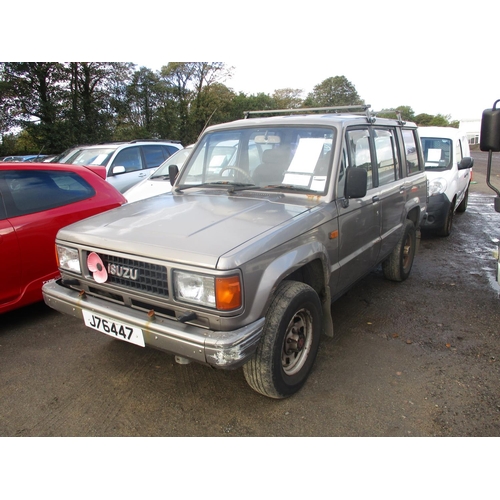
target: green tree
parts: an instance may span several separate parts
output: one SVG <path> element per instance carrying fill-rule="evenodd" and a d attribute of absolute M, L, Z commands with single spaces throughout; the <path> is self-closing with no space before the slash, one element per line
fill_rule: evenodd
<path fill-rule="evenodd" d="M 114 127 L 114 112 L 113 99 L 117 102 L 127 82 L 132 63 L 83 63 L 75 62 L 67 63 L 45 62 L 12 62 L 2 64 L 2 86 L 0 90 L 2 101 L 2 109 L 6 109 L 10 127 L 17 126 L 30 136 L 38 152 L 59 152 L 74 144 L 83 143 L 94 143 L 112 138 Z"/>
<path fill-rule="evenodd" d="M 268 95 L 269 94 L 262 93 L 247 95 L 241 92 L 234 97 L 231 103 L 231 120 L 242 119 L 244 116 L 245 111 L 271 110 L 278 109 L 275 99 Z"/>
<path fill-rule="evenodd" d="M 115 113 L 116 103 L 120 101 L 120 97 L 124 94 L 126 85 L 130 80 L 133 63 L 98 62 L 100 63 L 71 62 L 67 68 L 70 84 L 71 109 L 67 114 L 73 134 L 72 143 L 94 143 L 112 139 L 115 126 Z"/>
<path fill-rule="evenodd" d="M 157 133 L 158 111 L 165 98 L 165 85 L 161 82 L 159 74 L 145 67 L 142 67 L 133 73 L 130 83 L 126 86 L 123 99 L 117 99 L 113 101 L 116 112 L 116 126 L 114 136 L 115 139 L 124 140 L 143 138 L 163 138 Z"/>
<path fill-rule="evenodd" d="M 48 62 L 8 62 L 2 64 L 2 108 L 7 110 L 6 113 L 9 117 L 8 126 L 17 126 L 27 131 L 32 137 L 38 149 L 44 148 L 49 151 L 54 150 L 58 147 L 57 142 L 58 123 L 65 105 L 64 85 L 65 81 L 65 69 L 63 64 Z"/>
<path fill-rule="evenodd" d="M 384 109 L 376 114 L 377 116 L 390 118 L 396 118 L 397 112 L 399 112 L 403 121 L 411 121 L 411 122 L 415 121 L 415 114 L 413 110 L 410 106 L 405 106 L 401 105 L 403 106 L 399 106 L 393 110 L 388 110 Z"/>
<path fill-rule="evenodd" d="M 361 105 L 365 103 L 360 97 L 353 84 L 344 76 L 334 76 L 326 79 L 322 82 L 314 87 L 313 92 L 309 93 L 303 104 L 308 107 L 323 107 L 338 106 Z"/>
<path fill-rule="evenodd" d="M 14 126 L 14 112 L 12 103 L 13 91 L 12 85 L 5 81 L 4 76 L 4 63 L 0 63 L 0 134 L 3 138 Z"/>
<path fill-rule="evenodd" d="M 161 77 L 171 91 L 172 101 L 168 103 L 179 118 L 179 137 L 182 143 L 186 144 L 195 142 L 199 134 L 204 128 L 207 121 L 214 112 L 210 98 L 208 101 L 206 89 L 217 83 L 222 83 L 231 73 L 231 68 L 226 67 L 225 63 L 219 62 L 172 62 L 161 69 Z"/>
<path fill-rule="evenodd" d="M 418 126 L 432 126 L 445 127 L 452 126 L 458 129 L 459 122 L 455 121 L 454 122 L 450 122 L 451 117 L 448 115 L 436 114 L 438 115 L 432 115 L 424 113 L 420 113 L 422 114 L 416 115 L 414 120 Z"/>
<path fill-rule="evenodd" d="M 422 113 L 415 116 L 415 121 L 418 126 L 430 126 L 434 116 L 429 114 L 423 113 Z"/>
<path fill-rule="evenodd" d="M 303 91 L 302 89 L 284 88 L 275 90 L 272 96 L 276 109 L 289 109 L 300 108 L 303 103 L 302 95 Z"/>

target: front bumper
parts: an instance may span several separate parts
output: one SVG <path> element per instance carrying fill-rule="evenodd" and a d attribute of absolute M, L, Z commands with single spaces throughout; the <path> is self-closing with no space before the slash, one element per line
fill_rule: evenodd
<path fill-rule="evenodd" d="M 261 318 L 255 322 L 233 331 L 218 331 L 210 330 L 159 317 L 150 317 L 144 313 L 94 297 L 80 294 L 76 291 L 60 285 L 59 280 L 46 283 L 42 288 L 42 292 L 45 303 L 50 307 L 58 311 L 83 320 L 83 310 L 109 317 L 118 322 L 142 329 L 146 346 L 162 350 L 180 357 L 224 369 L 234 369 L 246 363 L 256 350 L 264 326 L 265 318 Z"/>
<path fill-rule="evenodd" d="M 450 209 L 451 202 L 445 194 L 440 194 L 429 197 L 426 216 L 422 222 L 421 227 L 427 229 L 438 229 L 443 227 L 446 221 L 446 217 Z"/>

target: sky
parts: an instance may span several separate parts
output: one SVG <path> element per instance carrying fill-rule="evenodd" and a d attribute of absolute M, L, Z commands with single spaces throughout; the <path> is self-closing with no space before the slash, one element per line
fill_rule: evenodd
<path fill-rule="evenodd" d="M 115 2 L 89 0 L 72 23 L 59 23 L 60 27 L 31 32 L 33 43 L 22 45 L 11 40 L 19 40 L 19 26 L 2 28 L 0 39 L 4 60 L 127 61 L 155 70 L 171 61 L 222 61 L 234 69 L 232 77 L 223 83 L 235 91 L 250 94 L 262 92 L 271 94 L 278 88 L 302 89 L 304 97 L 326 78 L 343 75 L 354 85 L 360 97 L 376 111 L 402 105 L 411 107 L 415 113 L 442 114 L 454 120 L 479 120 L 484 109 L 491 108 L 500 95 L 497 22 L 500 14 L 500 3 L 483 0 L 468 3 L 442 0 L 411 2 L 406 0 L 350 1 L 343 2 L 311 0 L 306 4 L 272 0 L 255 0 L 245 5 L 225 0 L 214 0 L 202 3 L 160 4 L 145 0 L 133 11 L 116 8 Z M 48 0 L 41 5 L 35 2 L 25 15 L 34 19 L 50 16 L 66 3 L 58 0 Z M 104 22 L 109 17 L 113 22 Z"/>

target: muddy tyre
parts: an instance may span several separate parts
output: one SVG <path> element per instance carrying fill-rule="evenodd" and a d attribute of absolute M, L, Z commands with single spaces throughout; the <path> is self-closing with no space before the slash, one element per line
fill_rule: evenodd
<path fill-rule="evenodd" d="M 402 235 L 398 243 L 389 257 L 384 261 L 382 266 L 384 275 L 387 279 L 400 282 L 407 279 L 411 271 L 416 249 L 416 229 L 414 223 L 410 220 L 407 219 L 405 222 Z"/>
<path fill-rule="evenodd" d="M 310 373 L 318 351 L 320 335 L 322 330 L 322 310 L 320 300 L 317 293 L 309 286 L 300 282 L 284 281 L 278 288 L 273 298 L 267 314 L 263 333 L 255 354 L 251 360 L 242 367 L 246 381 L 255 391 L 272 398 L 280 399 L 290 396 L 298 391 L 305 383 Z"/>
<path fill-rule="evenodd" d="M 441 228 L 436 230 L 437 235 L 441 236 L 446 237 L 450 235 L 452 230 L 453 221 L 455 209 L 455 199 L 451 204 L 447 213 L 445 221 L 442 227 Z"/>
<path fill-rule="evenodd" d="M 463 199 L 457 208 L 457 212 L 462 213 L 466 211 L 468 203 L 469 189 L 468 187 L 463 198 Z"/>

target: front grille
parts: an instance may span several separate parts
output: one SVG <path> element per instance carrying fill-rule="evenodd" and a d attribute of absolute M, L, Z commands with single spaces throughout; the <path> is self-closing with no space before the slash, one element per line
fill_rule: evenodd
<path fill-rule="evenodd" d="M 98 253 L 108 273 L 108 278 L 106 282 L 118 286 L 162 297 L 168 297 L 168 290 L 167 267 L 137 260 Z"/>

